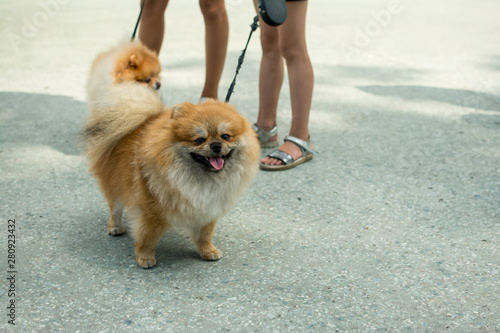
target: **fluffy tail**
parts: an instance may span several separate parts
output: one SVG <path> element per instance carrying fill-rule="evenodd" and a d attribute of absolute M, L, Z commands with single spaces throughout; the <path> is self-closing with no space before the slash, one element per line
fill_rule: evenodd
<path fill-rule="evenodd" d="M 91 111 L 90 119 L 84 128 L 82 133 L 85 144 L 85 150 L 91 162 L 107 156 L 118 142 L 126 136 L 135 130 L 149 118 L 164 111 L 164 106 L 160 97 L 154 90 L 144 85 L 136 83 L 122 83 L 105 87 L 95 93 L 89 101 L 89 107 Z"/>

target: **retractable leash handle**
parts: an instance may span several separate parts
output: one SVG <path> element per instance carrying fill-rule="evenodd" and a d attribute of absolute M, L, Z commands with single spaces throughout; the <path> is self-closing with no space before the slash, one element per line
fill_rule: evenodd
<path fill-rule="evenodd" d="M 258 15 L 254 17 L 254 21 L 251 25 L 251 31 L 249 36 L 245 47 L 239 57 L 235 75 L 226 95 L 225 102 L 229 102 L 229 100 L 234 90 L 236 82 L 236 78 L 243 63 L 247 48 L 253 33 L 258 27 L 258 26 L 259 14 L 265 23 L 271 26 L 279 26 L 286 20 L 287 16 L 287 9 L 286 5 L 285 0 L 259 0 L 259 6 Z"/>
<path fill-rule="evenodd" d="M 287 15 L 287 8 L 285 0 L 259 0 L 259 9 L 258 11 L 264 22 L 271 26 L 278 26 L 285 22 Z"/>

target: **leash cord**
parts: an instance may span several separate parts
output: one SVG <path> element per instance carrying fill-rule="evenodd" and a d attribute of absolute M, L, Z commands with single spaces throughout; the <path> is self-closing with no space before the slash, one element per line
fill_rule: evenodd
<path fill-rule="evenodd" d="M 141 6 L 140 12 L 134 29 L 131 39 L 132 42 L 135 38 L 137 30 L 141 17 L 144 5 L 146 0 L 143 0 Z"/>
<path fill-rule="evenodd" d="M 234 90 L 234 89 L 236 82 L 236 78 L 243 63 L 247 48 L 253 33 L 258 27 L 258 23 L 259 17 L 258 15 L 254 17 L 254 21 L 251 25 L 251 31 L 247 41 L 246 45 L 241 54 L 239 57 L 235 75 L 231 84 L 228 90 L 225 100 L 226 104 L 229 100 Z"/>

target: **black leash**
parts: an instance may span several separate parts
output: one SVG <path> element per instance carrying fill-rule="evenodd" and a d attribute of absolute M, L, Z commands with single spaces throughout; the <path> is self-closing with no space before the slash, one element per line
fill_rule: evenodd
<path fill-rule="evenodd" d="M 241 54 L 239 57 L 235 75 L 233 80 L 228 90 L 225 100 L 226 104 L 229 100 L 234 90 L 234 89 L 236 82 L 236 78 L 243 63 L 247 48 L 252 35 L 254 31 L 259 27 L 258 23 L 259 17 L 258 15 L 254 17 L 253 25 L 252 23 L 251 26 L 251 31 L 247 41 L 246 45 Z"/>
<path fill-rule="evenodd" d="M 144 5 L 146 0 L 143 0 L 141 6 L 140 12 L 134 29 L 131 39 L 132 42 L 135 38 L 137 30 L 141 17 Z"/>

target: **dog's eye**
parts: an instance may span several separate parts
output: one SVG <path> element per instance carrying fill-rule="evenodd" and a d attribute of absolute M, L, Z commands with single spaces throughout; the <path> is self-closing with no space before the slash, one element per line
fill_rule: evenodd
<path fill-rule="evenodd" d="M 198 144 L 202 144 L 207 140 L 204 138 L 199 138 L 195 140 L 195 143 Z"/>
<path fill-rule="evenodd" d="M 226 141 L 229 141 L 230 137 L 231 136 L 227 134 L 223 134 L 222 136 L 221 134 L 221 138 Z"/>
<path fill-rule="evenodd" d="M 149 77 L 144 80 L 145 83 L 149 83 L 151 80 L 151 78 Z"/>

